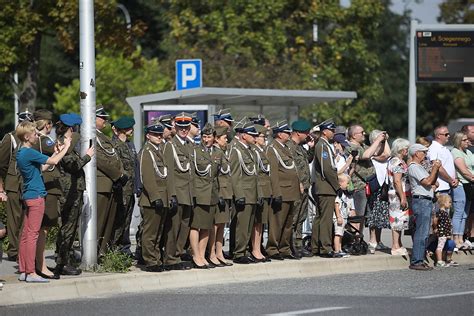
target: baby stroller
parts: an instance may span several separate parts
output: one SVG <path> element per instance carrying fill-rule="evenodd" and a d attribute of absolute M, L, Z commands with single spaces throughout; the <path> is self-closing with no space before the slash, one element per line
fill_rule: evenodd
<path fill-rule="evenodd" d="M 364 216 L 352 216 L 348 217 L 346 226 L 345 227 L 344 234 L 342 240 L 342 247 L 343 251 L 352 255 L 366 255 L 368 250 L 368 244 L 364 240 L 364 236 L 361 230 L 356 228 L 353 224 L 359 224 L 359 228 L 364 220 Z"/>

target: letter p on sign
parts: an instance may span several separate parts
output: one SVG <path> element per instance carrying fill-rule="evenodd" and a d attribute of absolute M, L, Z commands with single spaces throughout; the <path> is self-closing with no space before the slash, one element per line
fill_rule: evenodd
<path fill-rule="evenodd" d="M 202 60 L 198 59 L 194 59 L 192 60 L 176 60 L 176 90 L 182 90 L 189 89 L 198 88 L 202 87 Z"/>

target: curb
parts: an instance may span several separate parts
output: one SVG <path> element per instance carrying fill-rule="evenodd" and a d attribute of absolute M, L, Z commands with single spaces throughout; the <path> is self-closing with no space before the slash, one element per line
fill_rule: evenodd
<path fill-rule="evenodd" d="M 120 294 L 138 293 L 176 288 L 202 286 L 213 284 L 232 283 L 290 278 L 301 278 L 314 277 L 337 274 L 371 272 L 387 270 L 407 269 L 409 263 L 408 258 L 380 253 L 375 255 L 357 256 L 340 259 L 307 258 L 297 261 L 286 260 L 281 262 L 245 265 L 235 265 L 230 267 L 207 270 L 172 271 L 159 273 L 144 272 L 138 269 L 126 274 L 108 274 L 86 273 L 78 277 L 68 277 L 45 284 L 29 284 L 17 281 L 9 282 L 5 284 L 0 296 L 0 306 L 37 303 L 66 300 L 105 297 Z M 474 264 L 474 256 L 471 251 L 454 254 L 453 259 L 461 264 Z"/>

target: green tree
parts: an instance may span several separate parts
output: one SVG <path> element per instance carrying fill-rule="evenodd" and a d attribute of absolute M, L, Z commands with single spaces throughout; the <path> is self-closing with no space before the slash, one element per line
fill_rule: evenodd
<path fill-rule="evenodd" d="M 78 17 L 78 1 L 54 0 L 20 0 L 14 1 L 0 0 L 1 8 L 0 17 L 0 70 L 11 78 L 14 72 L 20 72 L 21 81 L 17 86 L 10 80 L 14 89 L 20 97 L 20 109 L 28 108 L 35 109 L 38 91 L 39 71 L 41 56 L 41 47 L 43 37 L 48 35 L 56 37 L 65 51 L 72 52 L 77 48 L 79 28 Z M 118 49 L 128 54 L 133 53 L 134 45 L 131 39 L 143 34 L 144 25 L 138 21 L 128 30 L 123 28 L 123 22 L 116 12 L 117 4 L 116 0 L 94 0 L 96 20 L 96 40 L 98 48 Z"/>
<path fill-rule="evenodd" d="M 342 8 L 338 0 L 314 0 L 300 1 L 272 0 L 221 2 L 223 1 L 191 2 L 182 0 L 162 1 L 162 5 L 166 6 L 165 17 L 171 28 L 163 43 L 163 48 L 168 54 L 168 72 L 172 73 L 174 66 L 171 62 L 178 58 L 201 58 L 205 59 L 204 76 L 205 86 L 221 86 L 298 89 L 355 90 L 359 96 L 355 102 L 326 105 L 319 105 L 306 109 L 302 115 L 315 117 L 319 121 L 332 116 L 340 123 L 361 122 L 369 128 L 374 127 L 380 120 L 379 114 L 372 110 L 371 105 L 382 98 L 383 92 L 380 77 L 380 63 L 377 54 L 372 51 L 369 43 L 375 39 L 379 28 L 383 21 L 384 6 L 377 0 L 352 0 L 350 8 Z M 319 28 L 319 41 L 314 44 L 312 36 L 315 21 Z"/>
<path fill-rule="evenodd" d="M 126 97 L 154 92 L 162 92 L 170 89 L 172 80 L 163 73 L 157 59 L 146 59 L 140 56 L 140 50 L 133 53 L 132 58 L 128 58 L 124 53 L 119 54 L 108 51 L 105 51 L 97 55 L 96 66 L 96 74 L 97 104 L 103 104 L 111 115 L 111 119 L 115 119 L 123 115 L 132 115 L 132 111 L 125 101 Z M 80 112 L 79 95 L 80 83 L 79 79 L 74 79 L 70 85 L 66 86 L 56 86 L 57 91 L 55 95 L 56 100 L 53 106 L 57 113 Z"/>

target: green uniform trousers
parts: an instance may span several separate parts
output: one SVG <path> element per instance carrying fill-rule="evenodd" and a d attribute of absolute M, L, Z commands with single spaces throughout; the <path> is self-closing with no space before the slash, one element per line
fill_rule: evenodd
<path fill-rule="evenodd" d="M 77 233 L 79 221 L 82 212 L 83 202 L 83 191 L 71 191 L 66 198 L 66 200 L 61 207 L 61 225 L 58 232 L 56 243 L 56 251 L 57 255 L 56 262 L 59 265 L 69 265 L 70 257 L 69 255 Z"/>
<path fill-rule="evenodd" d="M 147 266 L 162 265 L 160 246 L 160 242 L 163 234 L 163 230 L 166 217 L 167 209 L 164 207 L 162 211 L 157 211 L 153 208 L 147 207 L 142 207 L 141 213 L 143 217 L 142 224 L 142 234 L 141 239 L 142 255 L 146 265 Z"/>
<path fill-rule="evenodd" d="M 19 241 L 20 234 L 23 221 L 24 211 L 21 203 L 20 202 L 20 192 L 7 191 L 6 193 L 8 199 L 6 203 L 7 227 L 9 244 L 8 246 L 7 253 L 9 257 L 13 257 L 18 255 Z"/>
<path fill-rule="evenodd" d="M 235 245 L 233 251 L 233 258 L 236 259 L 247 255 L 247 250 L 248 244 L 250 240 L 255 218 L 256 204 L 245 204 L 245 207 L 242 209 L 236 209 L 233 213 L 234 217 L 232 218 L 231 225 L 235 225 L 231 230 L 235 231 Z"/>
<path fill-rule="evenodd" d="M 312 242 L 311 240 L 312 250 L 313 254 L 327 254 L 333 250 L 332 245 L 333 217 L 335 206 L 335 196 L 322 195 L 318 195 L 317 200 L 317 208 L 319 212 L 315 217 L 313 222 L 312 231 Z"/>
<path fill-rule="evenodd" d="M 270 209 L 269 220 L 268 239 L 266 249 L 267 254 L 270 256 L 278 254 L 284 255 L 291 255 L 291 241 L 293 220 L 295 209 L 294 201 L 283 201 L 280 210 Z"/>
<path fill-rule="evenodd" d="M 293 233 L 292 237 L 294 249 L 301 249 L 303 245 L 302 239 L 303 237 L 303 225 L 306 220 L 308 216 L 308 194 L 305 190 L 302 195 L 301 200 L 295 201 L 295 211 L 293 219 Z"/>
<path fill-rule="evenodd" d="M 191 211 L 191 206 L 179 204 L 176 210 L 168 210 L 165 222 L 164 233 L 166 237 L 165 241 L 163 243 L 165 247 L 164 265 L 171 265 L 176 264 L 181 262 L 180 255 L 181 253 L 177 251 L 178 241 L 179 237 L 187 236 L 181 240 L 181 249 L 184 249 L 189 233 L 189 222 Z M 182 227 L 182 214 L 187 215 L 188 225 L 187 230 L 186 227 Z M 143 246 L 143 240 L 142 242 L 142 248 Z M 184 228 L 184 230 L 180 229 Z"/>
<path fill-rule="evenodd" d="M 98 253 L 99 257 L 105 254 L 109 248 L 109 243 L 112 237 L 114 221 L 115 219 L 117 204 L 117 195 L 114 193 L 97 193 L 97 233 Z"/>
<path fill-rule="evenodd" d="M 119 198 L 118 201 L 123 201 L 122 203 L 118 203 L 117 208 L 117 212 L 115 217 L 113 235 L 113 240 L 112 244 L 121 251 L 126 253 L 130 253 L 131 242 L 130 241 L 130 226 L 134 208 L 135 204 L 135 198 L 133 194 L 127 194 L 126 199 L 122 197 Z"/>
<path fill-rule="evenodd" d="M 192 213 L 192 206 L 184 205 L 179 205 L 178 210 L 179 211 L 180 223 L 178 235 L 176 243 L 177 256 L 180 256 L 186 253 L 186 245 L 188 240 L 190 229 L 190 221 Z"/>

